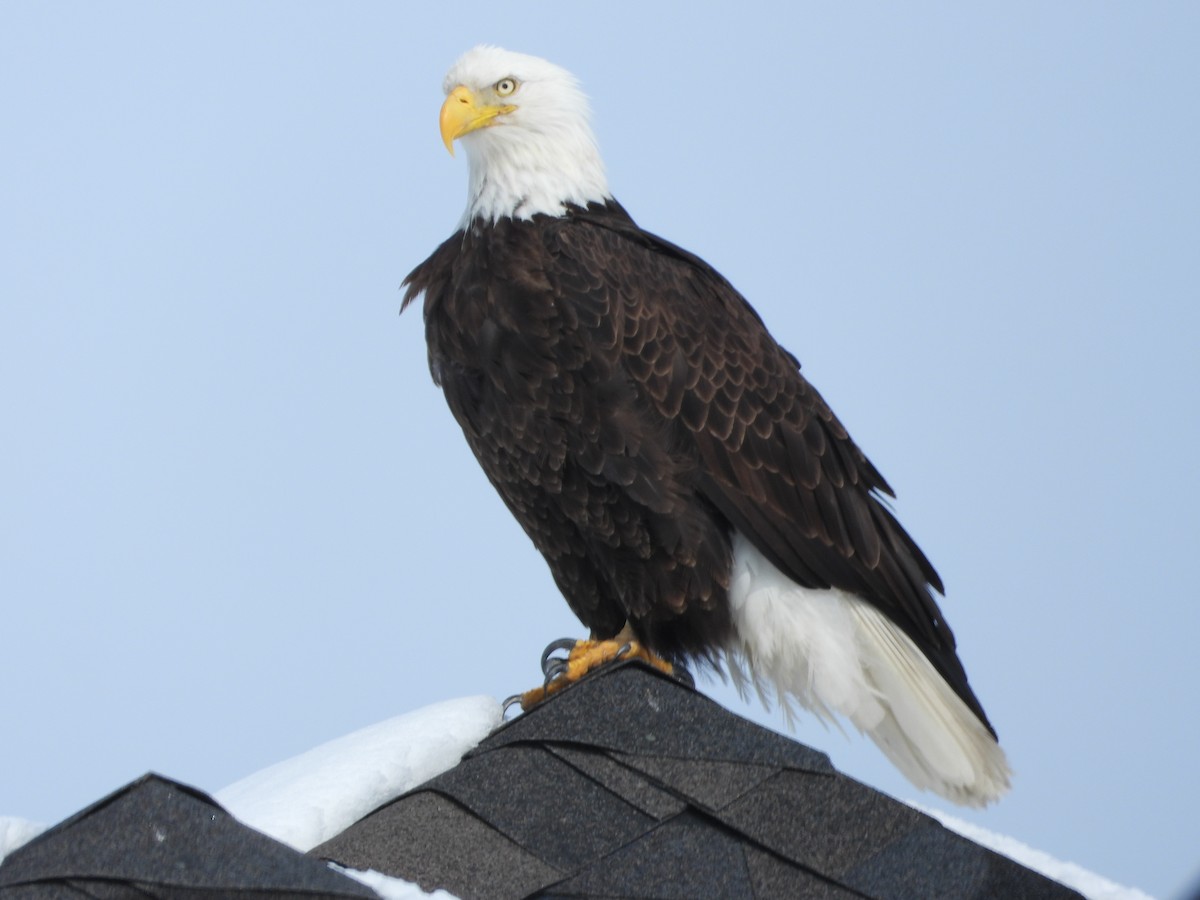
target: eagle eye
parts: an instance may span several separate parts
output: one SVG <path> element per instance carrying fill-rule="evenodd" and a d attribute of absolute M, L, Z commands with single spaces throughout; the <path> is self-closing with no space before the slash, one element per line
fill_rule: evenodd
<path fill-rule="evenodd" d="M 512 77 L 506 77 L 497 82 L 494 86 L 495 91 L 501 96 L 509 96 L 517 90 L 518 83 L 516 79 Z"/>

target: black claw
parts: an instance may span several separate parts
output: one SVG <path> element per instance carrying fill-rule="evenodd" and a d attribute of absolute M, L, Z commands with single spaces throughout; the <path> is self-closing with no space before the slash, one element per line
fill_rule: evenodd
<path fill-rule="evenodd" d="M 502 717 L 507 718 L 509 712 L 513 706 L 521 707 L 522 695 L 518 694 L 510 696 L 503 701 L 502 707 Z"/>
<path fill-rule="evenodd" d="M 560 677 L 565 674 L 568 668 L 567 661 L 559 658 L 549 658 L 543 667 L 545 679 L 547 685 L 552 681 Z"/>
<path fill-rule="evenodd" d="M 545 649 L 541 657 L 541 666 L 543 673 L 548 675 L 548 666 L 550 665 L 553 654 L 559 651 L 570 651 L 578 641 L 570 638 L 560 638 L 550 643 Z"/>
<path fill-rule="evenodd" d="M 615 659 L 621 659 L 633 649 L 633 648 L 631 643 L 627 643 L 620 647 L 615 656 Z"/>
<path fill-rule="evenodd" d="M 685 685 L 691 688 L 695 688 L 695 680 L 691 673 L 681 665 L 674 665 L 674 675 L 676 679 Z"/>

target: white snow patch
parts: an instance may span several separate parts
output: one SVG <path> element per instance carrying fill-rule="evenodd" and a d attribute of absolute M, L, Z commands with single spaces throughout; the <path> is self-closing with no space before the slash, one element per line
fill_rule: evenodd
<path fill-rule="evenodd" d="M 47 826 L 16 817 L 0 816 L 0 863 L 8 855 L 38 835 L 45 831 Z"/>
<path fill-rule="evenodd" d="M 384 900 L 425 900 L 430 897 L 436 900 L 458 900 L 458 898 L 443 889 L 437 889 L 431 893 L 425 892 L 419 885 L 372 870 L 363 871 L 346 868 L 330 863 L 331 868 L 369 887 Z"/>
<path fill-rule="evenodd" d="M 477 696 L 439 703 L 372 725 L 259 771 L 215 793 L 215 799 L 237 819 L 303 852 L 333 837 L 369 813 L 408 790 L 455 766 L 466 752 L 478 744 L 502 719 L 502 707 L 493 697 Z"/>
<path fill-rule="evenodd" d="M 1151 896 L 1138 889 L 1117 884 L 1074 863 L 1059 860 L 1014 838 L 996 833 L 954 817 L 939 810 L 921 805 L 910 800 L 909 805 L 935 818 L 948 829 L 1013 860 L 1051 879 L 1078 891 L 1090 900 L 1154 900 Z"/>

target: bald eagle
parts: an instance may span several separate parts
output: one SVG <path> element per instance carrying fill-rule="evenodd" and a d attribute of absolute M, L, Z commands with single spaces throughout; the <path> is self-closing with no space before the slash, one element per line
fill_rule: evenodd
<path fill-rule="evenodd" d="M 449 151 L 459 140 L 469 159 L 469 200 L 458 230 L 407 277 L 404 306 L 423 293 L 430 370 L 487 476 L 543 556 L 573 612 L 599 639 L 627 633 L 672 663 L 710 663 L 788 706 L 794 702 L 827 720 L 840 714 L 872 738 L 913 784 L 965 805 L 984 805 L 1009 787 L 1009 765 L 956 653 L 956 642 L 933 597 L 944 590 L 937 572 L 881 499 L 893 491 L 746 300 L 717 271 L 693 254 L 638 227 L 609 191 L 583 93 L 569 72 L 538 58 L 481 45 L 462 56 L 446 75 L 440 132 Z"/>

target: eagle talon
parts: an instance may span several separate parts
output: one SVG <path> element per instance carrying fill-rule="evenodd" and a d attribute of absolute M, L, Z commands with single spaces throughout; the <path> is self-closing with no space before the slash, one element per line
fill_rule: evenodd
<path fill-rule="evenodd" d="M 547 686 L 552 682 L 563 676 L 568 671 L 568 663 L 566 659 L 553 658 L 545 662 L 543 667 L 543 671 L 545 678 L 545 685 Z"/>
<path fill-rule="evenodd" d="M 523 696 L 520 694 L 514 694 L 506 698 L 502 703 L 502 718 L 507 719 L 510 710 L 515 706 L 522 707 L 523 712 Z"/>
<path fill-rule="evenodd" d="M 540 662 L 541 667 L 544 674 L 548 674 L 548 667 L 551 663 L 553 654 L 559 651 L 566 651 L 569 653 L 575 646 L 577 641 L 570 638 L 560 638 L 550 643 L 545 649 L 542 654 Z M 556 661 L 561 661 L 564 665 L 566 660 L 558 657 Z"/>

